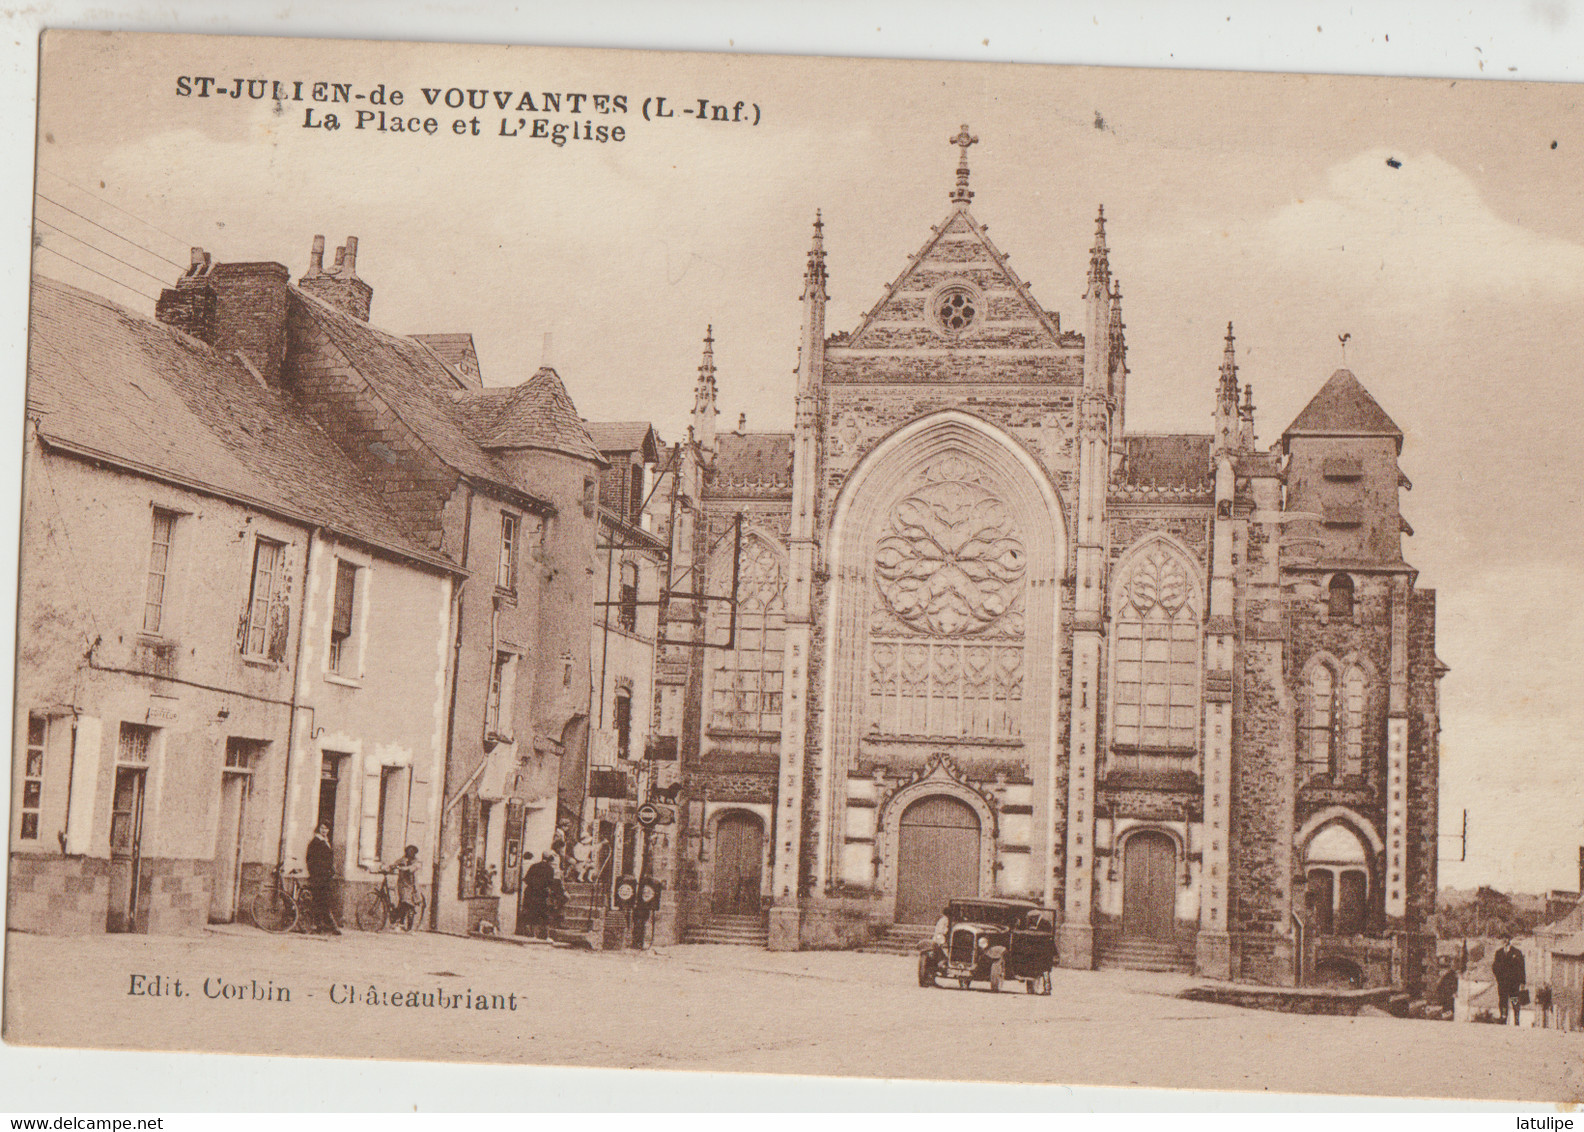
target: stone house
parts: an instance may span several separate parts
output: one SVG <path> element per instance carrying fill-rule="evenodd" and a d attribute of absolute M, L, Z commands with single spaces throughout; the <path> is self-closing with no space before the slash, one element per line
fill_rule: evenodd
<path fill-rule="evenodd" d="M 696 650 L 682 745 L 684 822 L 676 873 L 691 890 L 687 929 L 723 916 L 756 918 L 772 947 L 862 945 L 881 933 L 912 940 L 953 895 L 1015 895 L 1059 909 L 1062 963 L 1173 967 L 1261 983 L 1420 983 L 1433 954 L 1439 713 L 1434 601 L 1402 554 L 1400 430 L 1349 371 L 1335 372 L 1272 448 L 1257 446 L 1251 389 L 1239 388 L 1233 334 L 1205 368 L 1211 432 L 1152 436 L 1127 431 L 1127 329 L 1100 213 L 1077 325 L 1040 305 L 972 213 L 965 132 L 948 212 L 856 328 L 826 333 L 826 253 L 818 217 L 807 261 L 793 432 L 713 435 L 714 375 L 701 372 L 693 432 L 712 440 L 700 511 L 711 577 L 740 577 L 737 648 L 717 654 Z M 723 533 L 741 514 L 745 536 L 735 562 Z"/>
<path fill-rule="evenodd" d="M 333 823 L 345 919 L 372 866 L 411 843 L 433 856 L 445 750 L 437 724 L 444 707 L 448 613 L 459 570 L 424 543 L 297 403 L 263 378 L 247 354 L 223 349 L 63 284 L 38 280 L 32 298 L 8 923 L 23 930 L 181 932 L 247 915 L 253 893 L 279 862 L 297 868 L 316 817 Z M 320 776 L 331 748 L 338 752 L 332 778 Z"/>
<path fill-rule="evenodd" d="M 432 858 L 435 927 L 465 933 L 486 922 L 508 931 L 517 923 L 516 895 L 524 854 L 548 851 L 559 819 L 562 754 L 581 751 L 586 739 L 590 573 L 600 459 L 555 371 L 545 368 L 517 384 L 486 387 L 470 335 L 452 333 L 411 337 L 387 333 L 369 323 L 373 288 L 357 274 L 357 240 L 350 237 L 326 270 L 323 237 L 315 237 L 307 269 L 294 284 L 281 264 L 213 264 L 203 255 L 158 305 L 160 318 L 248 357 L 264 381 L 279 388 L 321 427 L 404 524 L 411 537 L 465 574 L 447 609 L 445 711 L 424 732 L 439 730 L 447 756 L 438 820 L 441 838 Z"/>

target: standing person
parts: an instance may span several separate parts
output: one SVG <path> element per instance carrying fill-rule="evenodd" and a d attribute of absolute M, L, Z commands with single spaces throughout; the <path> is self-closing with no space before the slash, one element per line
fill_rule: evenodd
<path fill-rule="evenodd" d="M 417 904 L 417 887 L 418 847 L 410 844 L 405 847 L 404 855 L 390 866 L 390 871 L 396 875 L 397 888 L 396 892 L 397 904 L 394 914 L 395 920 L 406 930 L 412 930 Z"/>
<path fill-rule="evenodd" d="M 550 875 L 546 895 L 547 920 L 551 927 L 561 927 L 561 914 L 567 902 L 567 895 L 562 876 L 562 862 L 560 857 L 553 855 L 548 858 Z"/>
<path fill-rule="evenodd" d="M 334 856 L 330 838 L 329 824 L 321 822 L 307 848 L 305 858 L 309 884 L 313 917 L 317 922 L 315 931 L 325 931 L 335 935 L 341 934 L 330 911 L 330 895 L 334 869 Z"/>
<path fill-rule="evenodd" d="M 528 934 L 540 939 L 546 939 L 548 935 L 549 908 L 548 903 L 553 874 L 548 853 L 535 861 L 526 869 L 523 877 L 521 898 Z M 525 858 L 530 858 L 532 854 L 525 854 Z"/>
<path fill-rule="evenodd" d="M 1511 936 L 1503 936 L 1503 947 L 1494 954 L 1492 961 L 1492 972 L 1497 984 L 1501 1024 L 1506 1024 L 1510 1006 L 1514 1026 L 1520 1025 L 1520 992 L 1526 984 L 1526 967 L 1523 953 L 1512 945 Z"/>

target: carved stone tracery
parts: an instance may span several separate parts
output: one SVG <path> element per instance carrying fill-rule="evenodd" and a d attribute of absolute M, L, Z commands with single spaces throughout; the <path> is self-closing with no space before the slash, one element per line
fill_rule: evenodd
<path fill-rule="evenodd" d="M 1021 592 L 1026 566 L 1025 545 L 1007 506 L 966 461 L 949 455 L 927 468 L 920 482 L 896 507 L 892 521 L 877 543 L 874 564 L 876 586 L 888 609 L 908 627 L 936 636 L 952 636 L 983 631 L 1005 615 Z"/>

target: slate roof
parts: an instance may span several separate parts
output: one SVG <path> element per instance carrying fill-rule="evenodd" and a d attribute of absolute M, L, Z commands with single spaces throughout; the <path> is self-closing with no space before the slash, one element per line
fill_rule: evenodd
<path fill-rule="evenodd" d="M 46 442 L 291 518 L 328 528 L 366 544 L 453 571 L 457 568 L 410 535 L 397 512 L 390 508 L 333 441 L 290 397 L 265 383 L 238 360 L 176 330 L 132 313 L 105 298 L 41 277 L 33 282 L 28 369 L 28 409 Z"/>
<path fill-rule="evenodd" d="M 535 448 L 557 451 L 599 463 L 605 462 L 583 423 L 559 376 L 553 368 L 543 367 L 527 381 L 513 387 L 485 390 L 469 397 L 463 402 L 470 405 L 468 423 L 475 440 L 485 449 Z"/>
<path fill-rule="evenodd" d="M 1112 480 L 1119 485 L 1132 488 L 1163 488 L 1209 490 L 1213 488 L 1213 472 L 1210 461 L 1212 437 L 1207 434 L 1125 435 L 1123 459 Z"/>
<path fill-rule="evenodd" d="M 604 422 L 584 421 L 584 426 L 596 447 L 603 453 L 619 453 L 641 452 L 643 460 L 652 461 L 659 459 L 660 441 L 649 422 Z"/>
<path fill-rule="evenodd" d="M 723 486 L 731 484 L 791 486 L 792 433 L 773 433 L 725 433 L 717 436 L 717 453 L 714 466 L 717 484 Z"/>
<path fill-rule="evenodd" d="M 1295 436 L 1388 436 L 1395 439 L 1397 450 L 1401 451 L 1404 435 L 1351 371 L 1338 368 L 1283 434 L 1284 449 L 1289 438 Z"/>
<path fill-rule="evenodd" d="M 472 391 L 458 389 L 455 378 L 430 350 L 413 339 L 386 333 L 313 297 L 293 288 L 308 314 L 390 409 L 418 434 L 435 455 L 466 476 L 523 494 L 512 473 L 488 447 L 537 447 L 563 451 L 596 462 L 602 462 L 554 372 L 543 370 L 521 386 Z M 501 439 L 504 431 L 507 440 L 520 439 L 521 443 L 489 443 Z M 527 426 L 513 430 L 512 425 L 528 417 Z M 554 383 L 541 381 L 547 371 Z"/>
<path fill-rule="evenodd" d="M 441 333 L 437 334 L 415 334 L 409 336 L 432 351 L 445 365 L 455 372 L 456 378 L 464 387 L 477 389 L 481 386 L 482 380 L 477 361 L 477 353 L 470 333 Z"/>

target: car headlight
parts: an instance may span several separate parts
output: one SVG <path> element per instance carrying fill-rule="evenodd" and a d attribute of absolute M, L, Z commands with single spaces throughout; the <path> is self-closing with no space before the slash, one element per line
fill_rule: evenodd
<path fill-rule="evenodd" d="M 988 946 L 988 942 L 986 938 L 982 937 L 977 940 L 977 948 L 982 949 L 986 948 Z"/>

